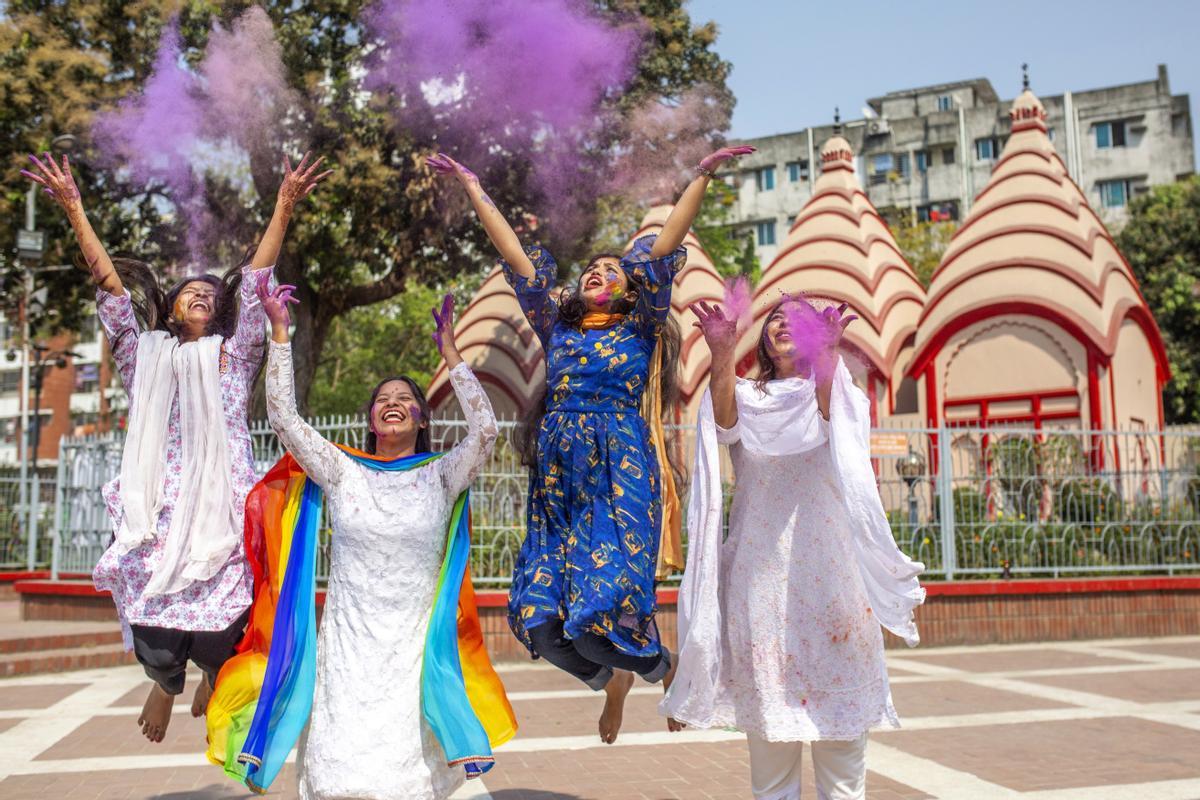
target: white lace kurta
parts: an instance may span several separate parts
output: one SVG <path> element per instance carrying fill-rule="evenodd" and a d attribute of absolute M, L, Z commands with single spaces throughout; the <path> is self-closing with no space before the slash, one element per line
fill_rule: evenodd
<path fill-rule="evenodd" d="M 233 500 L 239 543 L 223 568 L 208 580 L 198 581 L 173 594 L 147 596 L 143 594 L 162 555 L 175 507 L 178 503 L 183 466 L 179 402 L 177 395 L 170 410 L 165 457 L 163 504 L 157 520 L 157 538 L 123 554 L 115 542 L 102 555 L 92 575 L 97 588 L 111 592 L 121 619 L 126 646 L 132 647 L 128 626 L 132 624 L 196 631 L 221 631 L 231 625 L 251 604 L 253 579 L 245 558 L 240 526 L 247 494 L 256 481 L 248 425 L 248 405 L 252 386 L 260 365 L 266 340 L 266 318 L 254 290 L 258 273 L 246 269 L 241 287 L 239 320 L 234 336 L 223 343 L 220 360 L 220 393 L 224 406 L 232 479 Z M 128 293 L 118 296 L 97 289 L 97 310 L 126 393 L 133 398 L 140 328 Z M 118 478 L 103 486 L 103 495 L 115 530 L 124 514 Z"/>
<path fill-rule="evenodd" d="M 425 637 L 444 551 L 447 527 L 456 499 L 487 461 L 498 431 L 488 397 L 465 363 L 450 371 L 451 382 L 469 423 L 466 437 L 446 455 L 423 467 L 403 472 L 376 471 L 358 464 L 308 426 L 295 411 L 291 346 L 271 343 L 267 371 L 267 402 L 272 426 L 286 448 L 324 492 L 333 527 L 329 583 L 318 640 L 317 679 L 312 715 L 300 746 L 300 796 L 308 800 L 444 800 L 463 782 L 463 768 L 447 766 L 443 751 L 420 711 L 420 679 Z"/>
<path fill-rule="evenodd" d="M 765 397 L 747 380 L 737 385 L 738 423 L 730 432 L 714 426 L 710 399 L 704 398 L 695 480 L 699 483 L 688 514 L 711 524 L 705 529 L 688 525 L 694 539 L 681 596 L 681 647 L 679 671 L 662 711 L 698 727 L 734 727 L 767 741 L 855 740 L 877 726 L 900 726 L 890 695 L 880 625 L 882 621 L 915 644 L 912 610 L 924 597 L 915 577 L 923 566 L 910 561 L 894 546 L 876 490 L 866 447 L 869 410 L 843 366 L 836 379 L 828 422 L 819 413 L 811 380 L 774 381 Z M 736 476 L 727 539 L 719 541 L 720 475 L 712 475 L 716 442 L 728 445 Z M 877 615 L 871 596 L 884 611 Z"/>

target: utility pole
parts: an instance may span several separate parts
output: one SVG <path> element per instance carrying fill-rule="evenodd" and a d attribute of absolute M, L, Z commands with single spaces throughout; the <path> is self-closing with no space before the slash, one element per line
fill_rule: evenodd
<path fill-rule="evenodd" d="M 20 321 L 22 328 L 22 357 L 20 391 L 20 422 L 19 501 L 22 513 L 26 514 L 25 530 L 29 556 L 28 568 L 32 572 L 36 555 L 36 543 L 29 535 L 29 497 L 28 472 L 30 457 L 29 417 L 30 361 L 31 356 L 30 343 L 31 334 L 30 317 L 30 304 L 33 292 L 33 272 L 30 263 L 25 272 L 23 283 L 23 295 L 20 305 Z M 36 230 L 36 186 L 31 183 L 26 195 L 25 228 L 18 234 L 18 256 L 19 260 L 32 261 L 40 258 L 44 243 L 40 234 Z"/>

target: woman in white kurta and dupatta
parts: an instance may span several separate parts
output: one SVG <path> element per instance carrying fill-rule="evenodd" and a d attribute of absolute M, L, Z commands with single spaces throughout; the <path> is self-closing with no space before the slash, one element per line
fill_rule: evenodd
<path fill-rule="evenodd" d="M 688 514 L 690 547 L 679 603 L 680 659 L 676 680 L 659 708 L 677 726 L 736 727 L 748 735 L 753 795 L 759 800 L 799 800 L 803 742 L 811 742 L 818 798 L 844 800 L 865 797 L 865 748 L 870 729 L 899 726 L 888 683 L 880 625 L 915 646 L 919 640 L 912 612 L 925 598 L 916 576 L 924 569 L 897 549 L 883 510 L 869 458 L 869 402 L 836 352 L 843 329 L 855 317 L 843 317 L 844 308 L 817 313 L 806 301 L 788 298 L 773 308 L 764 323 L 758 347 L 760 380 L 738 380 L 733 369 L 737 323 L 705 303 L 693 307 L 712 354 L 710 389 L 700 410 L 696 460 Z M 722 542 L 722 489 L 717 445 L 728 445 L 736 476 L 727 538 Z"/>

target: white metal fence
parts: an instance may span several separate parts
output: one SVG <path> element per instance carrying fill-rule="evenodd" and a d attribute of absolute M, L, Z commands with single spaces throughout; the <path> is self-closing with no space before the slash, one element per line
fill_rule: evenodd
<path fill-rule="evenodd" d="M 882 428 L 875 432 L 892 439 L 891 455 L 875 459 L 882 499 L 899 546 L 927 565 L 927 575 L 948 578 L 1012 575 L 1053 576 L 1116 573 L 1175 573 L 1200 571 L 1200 430 L 1114 431 L 951 428 Z M 54 538 L 38 545 L 38 562 L 58 573 L 89 572 L 112 536 L 100 487 L 116 473 L 120 456 L 119 436 L 63 439 L 54 495 L 41 530 Z M 471 570 L 477 585 L 506 586 L 524 532 L 527 477 L 513 442 L 515 423 L 502 420 L 500 437 L 491 460 L 471 489 L 474 527 Z M 315 419 L 314 426 L 331 441 L 360 445 L 364 426 L 353 417 Z M 264 423 L 251 426 L 256 464 L 261 474 L 280 454 L 278 442 Z M 451 446 L 465 431 L 464 421 L 438 420 L 432 428 L 434 450 Z M 682 464 L 690 465 L 693 430 L 683 427 L 670 432 Z M 330 530 L 327 522 L 323 527 L 317 575 L 327 575 Z M 917 456 L 906 478 L 898 468 L 900 452 Z M 19 536 L 17 525 L 7 523 L 0 540 Z M 25 551 L 14 545 L 3 553 Z"/>

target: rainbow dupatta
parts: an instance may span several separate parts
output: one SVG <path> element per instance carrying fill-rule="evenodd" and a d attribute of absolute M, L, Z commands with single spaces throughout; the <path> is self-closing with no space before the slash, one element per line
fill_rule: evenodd
<path fill-rule="evenodd" d="M 256 580 L 250 621 L 237 653 L 220 671 L 208 711 L 208 759 L 254 791 L 263 793 L 275 778 L 307 722 L 311 710 L 316 674 L 315 562 L 323 494 L 289 454 L 284 456 L 249 493 L 245 521 L 246 552 Z M 421 680 L 421 709 L 441 745 L 449 765 L 462 765 L 468 778 L 480 776 L 493 765 L 492 749 L 515 736 L 516 720 L 503 687 L 490 662 L 484 644 L 468 568 L 470 523 L 468 491 L 456 499 L 447 532 L 446 548 L 427 630 Z M 393 472 L 414 469 L 435 460 L 441 454 L 423 454 L 387 461 L 343 446 L 347 455 L 370 469 Z"/>

